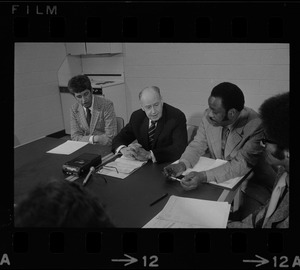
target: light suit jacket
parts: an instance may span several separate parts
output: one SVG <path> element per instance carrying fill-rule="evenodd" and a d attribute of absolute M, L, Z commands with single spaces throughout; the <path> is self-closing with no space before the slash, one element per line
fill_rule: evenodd
<path fill-rule="evenodd" d="M 269 218 L 263 227 L 262 227 L 269 204 L 269 201 L 263 206 L 252 214 L 248 216 L 240 222 L 239 221 L 233 222 L 229 222 L 227 226 L 229 228 L 289 228 L 289 186 L 287 184 L 283 193 L 274 212 Z M 274 187 L 276 187 L 277 182 L 281 175 L 278 175 L 277 179 L 275 182 Z M 288 183 L 288 179 L 287 182 Z"/>
<path fill-rule="evenodd" d="M 89 127 L 86 120 L 85 112 L 83 106 L 77 103 L 72 106 L 70 110 L 71 116 L 71 139 L 77 141 L 83 141 L 88 142 L 91 135 L 101 135 L 101 145 L 111 145 L 113 137 L 117 134 L 117 125 L 115 113 L 113 104 L 110 100 L 94 95 L 93 107 L 91 111 L 92 115 L 90 125 Z"/>
<path fill-rule="evenodd" d="M 227 141 L 224 152 L 225 159 L 230 161 L 219 167 L 206 171 L 207 179 L 209 181 L 223 182 L 232 178 L 245 175 L 257 162 L 262 153 L 263 149 L 260 145 L 260 142 L 263 137 L 263 130 L 259 116 L 255 111 L 249 108 L 245 107 L 241 112 L 238 118 L 231 128 Z M 201 156 L 207 156 L 214 159 L 222 159 L 221 149 L 222 127 L 213 126 L 207 119 L 208 113 L 208 108 L 203 116 L 196 135 L 191 143 L 187 147 L 185 151 L 181 156 L 180 161 L 184 162 L 187 168 L 193 167 L 198 161 Z"/>

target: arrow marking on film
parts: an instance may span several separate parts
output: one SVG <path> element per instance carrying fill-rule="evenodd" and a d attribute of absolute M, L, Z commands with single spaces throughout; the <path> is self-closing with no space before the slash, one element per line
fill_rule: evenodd
<path fill-rule="evenodd" d="M 264 264 L 266 264 L 270 261 L 266 259 L 257 255 L 254 255 L 258 258 L 260 258 L 260 260 L 243 260 L 243 262 L 260 263 L 256 265 L 256 267 L 260 266 Z"/>
<path fill-rule="evenodd" d="M 125 266 L 129 265 L 138 261 L 139 260 L 126 254 L 123 254 L 128 258 L 130 259 L 113 259 L 110 261 L 117 262 L 128 262 L 123 266 Z"/>

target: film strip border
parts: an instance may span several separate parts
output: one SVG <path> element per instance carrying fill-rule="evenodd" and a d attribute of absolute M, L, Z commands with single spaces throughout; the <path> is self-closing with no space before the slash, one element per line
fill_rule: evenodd
<path fill-rule="evenodd" d="M 229 269 L 236 267 L 240 269 L 253 268 L 263 265 L 269 269 L 280 267 L 296 268 L 300 266 L 300 257 L 296 249 L 288 248 L 290 244 L 285 237 L 286 232 L 272 231 L 266 233 L 260 230 L 242 231 L 232 231 L 226 234 L 224 230 L 177 230 L 173 231 L 163 230 L 142 230 L 136 231 L 128 229 L 119 230 L 85 231 L 67 230 L 63 231 L 59 230 L 33 230 L 27 231 L 17 230 L 13 233 L 1 234 L 1 239 L 6 241 L 6 252 L 0 254 L 1 267 L 7 267 L 20 268 L 29 266 L 35 268 L 48 267 L 53 268 L 57 267 L 66 268 L 70 267 L 79 268 L 121 268 L 131 264 L 135 269 L 150 268 L 195 269 L 193 268 L 208 269 L 214 268 Z"/>
<path fill-rule="evenodd" d="M 135 41 L 199 41 L 208 41 L 237 42 L 250 41 L 286 42 L 293 37 L 292 33 L 297 21 L 296 9 L 299 5 L 291 3 L 244 3 L 240 2 L 234 3 L 184 3 L 180 2 L 159 4 L 146 2 L 142 3 L 86 3 L 75 2 L 70 4 L 64 3 L 33 3 L 19 3 L 6 5 L 5 9 L 11 19 L 6 22 L 12 23 L 12 34 L 15 41 L 30 39 L 30 41 L 39 40 L 58 40 L 114 41 L 118 40 Z"/>
<path fill-rule="evenodd" d="M 13 42 L 70 41 L 84 41 L 168 42 L 287 42 L 292 44 L 291 51 L 293 56 L 298 36 L 297 31 L 299 24 L 299 4 L 295 3 L 188 3 L 110 3 L 59 3 L 55 2 L 43 3 L 36 2 L 24 3 L 1 3 L 0 18 L 4 48 L 8 48 L 12 55 Z M 244 230 L 141 230 L 137 229 L 89 230 L 26 230 L 3 226 L 0 235 L 0 268 L 40 268 L 44 266 L 66 268 L 157 268 L 208 268 L 237 269 L 256 268 L 298 268 L 300 264 L 297 231 L 292 221 L 292 229 L 284 230 Z M 1 212 L 5 214 L 1 225 L 6 223 L 12 214 L 6 205 L 13 200 L 8 198 L 1 207 Z M 291 68 L 291 77 L 297 73 Z M 9 42 L 5 43 L 7 36 Z M 134 259 L 138 260 L 128 264 Z M 291 60 L 291 65 L 296 62 Z M 297 208 L 292 205 L 292 210 Z"/>

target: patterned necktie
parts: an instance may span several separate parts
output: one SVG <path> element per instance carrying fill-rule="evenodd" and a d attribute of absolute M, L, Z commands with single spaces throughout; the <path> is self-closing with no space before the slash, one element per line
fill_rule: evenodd
<path fill-rule="evenodd" d="M 225 160 L 224 152 L 227 140 L 230 130 L 228 127 L 223 127 L 222 132 L 222 137 L 221 148 L 222 158 L 224 158 Z"/>
<path fill-rule="evenodd" d="M 86 108 L 86 114 L 87 112 L 86 117 L 86 119 L 89 126 L 90 126 L 91 116 L 91 112 L 89 108 Z"/>
<path fill-rule="evenodd" d="M 151 122 L 148 132 L 149 140 L 149 144 L 151 150 L 153 146 L 153 144 L 154 138 L 156 126 L 156 122 L 155 121 L 151 121 Z"/>
<path fill-rule="evenodd" d="M 266 215 L 264 220 L 263 227 L 269 218 L 273 213 L 275 210 L 279 200 L 283 192 L 286 185 L 286 178 L 287 174 L 286 172 L 282 174 L 282 175 L 278 181 L 276 186 L 272 192 L 271 198 L 269 202 L 269 204 Z"/>

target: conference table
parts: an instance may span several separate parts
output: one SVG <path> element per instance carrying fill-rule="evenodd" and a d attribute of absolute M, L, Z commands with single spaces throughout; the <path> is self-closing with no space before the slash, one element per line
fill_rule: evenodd
<path fill-rule="evenodd" d="M 208 184 L 201 184 L 197 189 L 189 191 L 184 190 L 178 181 L 168 181 L 162 173 L 162 169 L 170 163 L 166 163 L 158 164 L 150 161 L 124 179 L 117 178 L 109 176 L 105 176 L 105 180 L 101 175 L 94 173 L 84 187 L 89 190 L 92 194 L 98 198 L 116 227 L 131 228 L 141 228 L 150 220 L 162 210 L 171 195 L 217 201 L 226 201 L 230 203 L 235 199 L 237 201 L 238 189 L 230 190 L 214 185 Z M 17 205 L 28 193 L 33 188 L 39 183 L 53 180 L 54 179 L 65 181 L 66 176 L 62 170 L 62 165 L 66 162 L 84 153 L 91 153 L 100 154 L 105 161 L 104 164 L 111 161 L 116 157 L 111 154 L 111 147 L 88 144 L 76 151 L 68 155 L 47 153 L 50 150 L 65 142 L 67 139 L 60 139 L 49 137 L 45 137 L 14 148 L 14 203 Z M 151 203 L 166 193 L 169 195 L 154 205 L 150 206 Z M 82 184 L 85 175 L 74 181 Z"/>

